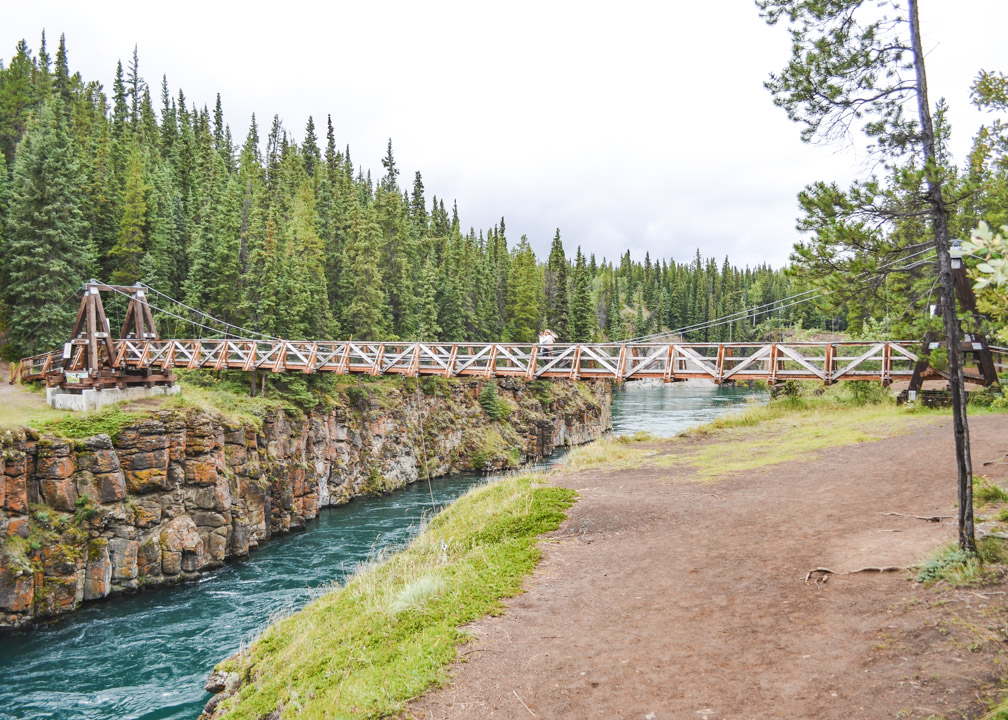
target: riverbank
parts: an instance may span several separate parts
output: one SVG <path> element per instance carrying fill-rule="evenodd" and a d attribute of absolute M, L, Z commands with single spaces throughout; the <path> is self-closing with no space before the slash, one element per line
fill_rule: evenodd
<path fill-rule="evenodd" d="M 234 558 L 242 558 L 269 538 L 302 528 L 321 510 L 363 495 L 386 492 L 427 475 L 505 469 L 551 453 L 556 447 L 594 440 L 611 427 L 611 386 L 607 383 L 582 383 L 388 378 L 369 382 L 355 378 L 335 386 L 322 407 L 305 412 L 272 403 L 190 389 L 177 398 L 83 415 L 44 417 L 36 428 L 8 428 L 0 437 L 0 626 L 17 626 L 70 613 L 82 602 L 156 586 L 192 580 Z"/>
<path fill-rule="evenodd" d="M 349 702 L 347 717 L 404 713 L 415 718 L 556 717 L 941 717 L 957 708 L 974 715 L 1000 679 L 1001 629 L 1008 617 L 1000 571 L 985 576 L 990 585 L 961 590 L 945 585 L 926 587 L 916 582 L 913 568 L 956 534 L 952 525 L 913 518 L 954 515 L 955 494 L 950 421 L 941 413 L 909 413 L 885 406 L 820 410 L 759 410 L 671 440 L 642 437 L 605 440 L 572 453 L 565 467 L 547 476 L 550 483 L 579 493 L 568 519 L 542 546 L 545 558 L 503 615 L 478 620 L 464 628 L 465 647 L 444 688 L 402 706 L 416 690 L 383 695 L 381 709 Z M 328 703 L 343 702 L 344 681 L 320 680 L 320 672 L 356 680 L 353 667 L 369 667 L 385 644 L 356 644 L 355 665 L 343 669 L 309 652 L 295 675 L 257 646 L 223 666 L 214 689 L 238 690 L 213 717 L 260 717 L 282 707 L 282 718 L 310 714 L 302 703 L 324 685 Z M 975 461 L 995 483 L 1008 481 L 1005 415 L 985 415 L 971 420 Z M 353 620 L 321 613 L 297 626 L 304 647 Z M 897 566 L 909 569 L 885 574 L 841 574 L 870 566 Z M 816 566 L 835 570 L 828 581 L 804 578 Z M 978 513 L 996 524 L 1004 505 L 993 504 Z M 435 685 L 444 682 L 443 670 L 434 670 Z"/>
<path fill-rule="evenodd" d="M 508 613 L 473 624 L 463 663 L 455 663 L 447 686 L 411 703 L 406 715 L 416 718 L 502 717 L 603 718 L 930 718 L 979 717 L 1000 700 L 1008 603 L 1004 565 L 990 565 L 965 588 L 942 581 L 930 586 L 917 582 L 918 566 L 955 538 L 955 469 L 950 418 L 935 413 L 904 414 L 889 406 L 826 412 L 756 413 L 765 423 L 727 422 L 715 431 L 599 449 L 597 444 L 571 454 L 567 471 L 551 476 L 555 484 L 577 489 L 580 499 L 544 548 L 544 558 L 522 594 L 508 604 Z M 974 468 L 996 486 L 1008 484 L 1008 416 L 979 414 L 970 420 Z M 977 507 L 982 532 L 1004 532 L 1004 499 Z M 884 573 L 858 570 L 881 567 L 906 568 Z"/>

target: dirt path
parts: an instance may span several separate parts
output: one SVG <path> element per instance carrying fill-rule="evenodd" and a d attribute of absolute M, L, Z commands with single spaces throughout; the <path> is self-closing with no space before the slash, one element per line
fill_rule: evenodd
<path fill-rule="evenodd" d="M 418 700 L 410 709 L 416 718 L 707 718 L 906 718 L 979 716 L 1005 668 L 998 666 L 1008 634 L 1008 587 L 1001 585 L 977 592 L 920 586 L 907 573 L 835 575 L 821 588 L 803 579 L 817 565 L 840 571 L 869 566 L 914 564 L 939 544 L 955 539 L 955 522 L 934 523 L 883 514 L 952 515 L 955 507 L 954 460 L 950 419 L 936 419 L 909 435 L 825 450 L 812 462 L 791 462 L 744 473 L 712 483 L 668 482 L 668 470 L 644 468 L 605 473 L 588 471 L 556 478 L 581 494 L 524 593 L 510 602 L 508 614 L 475 625 L 476 641 L 463 648 L 449 687 Z M 970 420 L 975 473 L 1008 480 L 1008 464 L 980 465 L 1008 453 L 1008 417 L 986 416 Z"/>

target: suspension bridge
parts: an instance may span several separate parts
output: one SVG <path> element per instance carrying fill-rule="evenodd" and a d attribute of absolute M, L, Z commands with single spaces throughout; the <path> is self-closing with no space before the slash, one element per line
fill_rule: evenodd
<path fill-rule="evenodd" d="M 148 296 L 155 291 L 143 285 L 125 286 L 87 282 L 73 328 L 63 349 L 22 359 L 11 380 L 36 381 L 69 393 L 90 389 L 169 386 L 175 382 L 174 368 L 276 373 L 385 375 L 540 379 L 545 378 L 630 380 L 657 379 L 667 382 L 698 378 L 720 383 L 759 380 L 773 384 L 789 380 L 814 380 L 828 385 L 843 380 L 877 381 L 886 385 L 903 380 L 918 388 L 923 380 L 943 376 L 918 355 L 919 341 L 780 342 L 686 342 L 673 339 L 610 343 L 513 343 L 284 340 L 246 331 L 250 338 L 231 332 L 242 329 L 223 322 L 228 337 L 183 339 L 159 337 Z M 985 385 L 996 382 L 998 372 L 1008 371 L 1008 349 L 988 346 L 981 338 L 966 336 L 961 348 L 964 357 L 975 360 L 976 371 L 967 373 L 967 381 Z M 129 298 L 119 337 L 114 339 L 101 297 L 102 292 Z M 158 312 L 179 318 L 177 314 L 157 307 Z"/>

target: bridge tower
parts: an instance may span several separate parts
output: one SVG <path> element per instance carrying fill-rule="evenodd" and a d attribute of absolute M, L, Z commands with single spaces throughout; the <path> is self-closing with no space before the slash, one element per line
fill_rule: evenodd
<path fill-rule="evenodd" d="M 84 285 L 84 292 L 68 343 L 64 344 L 60 367 L 51 367 L 45 377 L 48 405 L 60 409 L 88 410 L 124 400 L 178 392 L 176 377 L 169 369 L 146 366 L 131 367 L 124 360 L 126 348 L 131 344 L 142 350 L 148 342 L 160 340 L 146 295 L 145 287 L 139 283 L 133 286 L 108 285 L 92 279 Z M 121 342 L 117 351 L 101 297 L 101 292 L 113 292 L 130 298 L 119 335 Z"/>
<path fill-rule="evenodd" d="M 960 351 L 964 361 L 964 374 L 966 382 L 973 382 L 988 386 L 998 382 L 997 370 L 991 349 L 984 334 L 979 332 L 964 333 Z M 977 310 L 976 298 L 962 261 L 962 251 L 957 240 L 950 249 L 953 279 L 960 309 L 971 314 L 978 326 L 983 318 Z M 947 342 L 939 339 L 936 333 L 928 332 L 923 339 L 908 390 L 915 393 L 920 390 L 925 379 L 948 377 L 947 373 L 934 369 L 930 364 L 930 351 L 947 347 Z M 969 358 L 976 364 L 977 375 L 965 373 L 965 358 Z M 942 311 L 940 297 L 933 313 L 940 316 Z"/>

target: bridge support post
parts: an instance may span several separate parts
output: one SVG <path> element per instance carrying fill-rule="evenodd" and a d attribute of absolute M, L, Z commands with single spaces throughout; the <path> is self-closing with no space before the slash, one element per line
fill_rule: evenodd
<path fill-rule="evenodd" d="M 135 397 L 178 392 L 174 385 L 175 377 L 168 369 L 152 373 L 150 366 L 150 343 L 159 339 L 143 285 L 115 286 L 92 280 L 84 285 L 82 301 L 69 340 L 64 346 L 61 363 L 52 363 L 43 373 L 47 388 L 47 403 L 54 408 L 88 410 Z M 120 347 L 118 353 L 111 337 L 111 329 L 101 298 L 103 290 L 130 296 L 121 333 Z M 132 357 L 123 343 L 132 344 L 135 348 Z"/>

